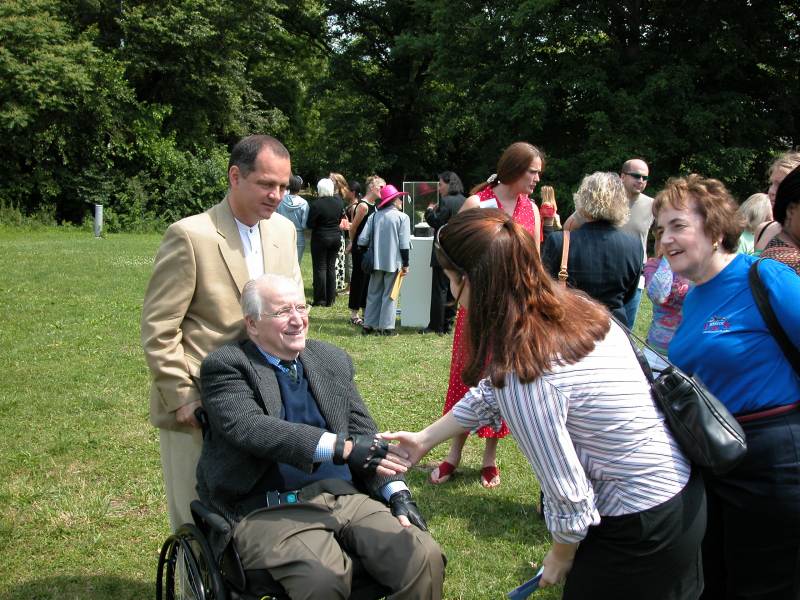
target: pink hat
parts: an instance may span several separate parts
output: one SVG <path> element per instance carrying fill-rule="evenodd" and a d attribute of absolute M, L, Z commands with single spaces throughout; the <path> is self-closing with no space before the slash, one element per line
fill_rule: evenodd
<path fill-rule="evenodd" d="M 378 203 L 378 208 L 382 208 L 384 206 L 388 203 L 394 200 L 396 197 L 409 194 L 405 192 L 399 192 L 396 187 L 390 184 L 386 184 L 380 191 L 381 200 L 379 204 Z"/>

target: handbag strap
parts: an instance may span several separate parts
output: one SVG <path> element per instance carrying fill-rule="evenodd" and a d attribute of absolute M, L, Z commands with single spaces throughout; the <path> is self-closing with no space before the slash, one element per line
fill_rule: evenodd
<path fill-rule="evenodd" d="M 558 275 L 558 279 L 559 283 L 562 287 L 566 287 L 568 275 L 568 264 L 570 240 L 570 232 L 564 229 L 563 234 L 562 252 L 560 268 Z"/>
<path fill-rule="evenodd" d="M 749 269 L 748 276 L 750 287 L 758 308 L 768 328 L 796 373 L 800 375 L 800 353 L 788 337 L 785 331 L 778 320 L 771 306 L 767 290 L 758 273 L 758 266 L 761 261 L 766 259 L 761 258 L 754 262 Z"/>

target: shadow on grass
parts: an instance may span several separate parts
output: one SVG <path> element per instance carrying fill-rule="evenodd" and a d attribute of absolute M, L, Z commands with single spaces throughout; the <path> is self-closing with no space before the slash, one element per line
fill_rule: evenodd
<path fill-rule="evenodd" d="M 480 469 L 460 466 L 447 483 L 434 486 L 427 481 L 432 463 L 413 468 L 406 478 L 414 492 L 415 498 L 424 509 L 424 514 L 434 518 L 455 518 L 464 520 L 467 528 L 477 538 L 498 538 L 514 542 L 538 543 L 549 542 L 550 536 L 543 519 L 537 513 L 538 488 L 501 483 L 500 487 L 490 490 L 484 489 L 479 485 Z"/>
<path fill-rule="evenodd" d="M 145 583 L 141 581 L 106 575 L 95 576 L 65 576 L 47 577 L 29 580 L 14 587 L 9 587 L 0 591 L 0 600 L 106 600 L 110 598 L 117 600 L 139 600 L 154 597 L 154 583 Z"/>

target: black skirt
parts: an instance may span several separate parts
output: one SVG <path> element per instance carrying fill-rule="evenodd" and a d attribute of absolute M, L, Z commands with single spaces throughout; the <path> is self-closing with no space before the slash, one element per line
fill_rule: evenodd
<path fill-rule="evenodd" d="M 684 489 L 670 500 L 645 511 L 616 517 L 601 517 L 601 523 L 590 528 L 586 538 L 582 541 L 576 554 L 574 565 L 566 580 L 563 599 L 610 598 L 617 600 L 693 600 L 699 597 L 703 589 L 703 575 L 701 555 L 701 544 L 706 526 L 706 499 L 702 479 L 698 471 L 693 473 Z"/>

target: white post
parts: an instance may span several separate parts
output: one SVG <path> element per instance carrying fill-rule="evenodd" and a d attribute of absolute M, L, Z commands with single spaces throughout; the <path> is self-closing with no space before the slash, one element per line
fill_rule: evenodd
<path fill-rule="evenodd" d="M 94 234 L 96 238 L 100 238 L 101 236 L 103 225 L 103 204 L 94 204 Z"/>

